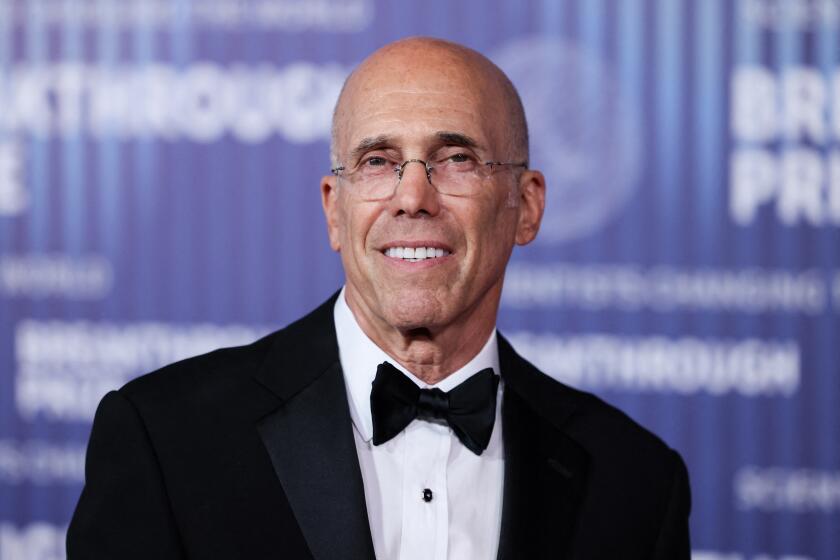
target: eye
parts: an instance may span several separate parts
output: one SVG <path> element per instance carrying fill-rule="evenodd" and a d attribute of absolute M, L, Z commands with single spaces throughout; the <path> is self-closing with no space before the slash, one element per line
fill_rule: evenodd
<path fill-rule="evenodd" d="M 456 153 L 451 155 L 447 156 L 446 161 L 454 163 L 465 163 L 471 161 L 473 158 L 467 154 L 463 153 Z"/>
<path fill-rule="evenodd" d="M 361 162 L 361 166 L 366 167 L 379 167 L 384 166 L 388 164 L 388 160 L 381 156 L 372 156 L 365 159 Z"/>
<path fill-rule="evenodd" d="M 467 172 L 475 169 L 478 160 L 470 152 L 450 150 L 439 155 L 436 165 L 442 169 L 446 169 L 451 172 Z"/>

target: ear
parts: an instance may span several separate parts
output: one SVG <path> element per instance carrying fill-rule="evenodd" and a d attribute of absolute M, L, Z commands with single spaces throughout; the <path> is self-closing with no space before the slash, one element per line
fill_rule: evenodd
<path fill-rule="evenodd" d="M 338 178 L 332 174 L 321 178 L 320 187 L 323 211 L 325 216 L 329 239 L 331 248 L 335 251 L 340 251 L 340 238 L 339 234 L 340 214 L 340 204 L 338 188 Z"/>
<path fill-rule="evenodd" d="M 545 178 L 541 172 L 534 170 L 527 170 L 520 175 L 518 196 L 519 208 L 519 214 L 515 240 L 518 245 L 525 245 L 531 242 L 537 235 L 544 212 L 545 202 Z"/>

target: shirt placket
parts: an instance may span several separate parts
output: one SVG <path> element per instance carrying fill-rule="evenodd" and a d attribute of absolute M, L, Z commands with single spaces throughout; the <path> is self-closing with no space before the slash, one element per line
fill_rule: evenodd
<path fill-rule="evenodd" d="M 446 470 L 450 447 L 450 431 L 447 426 L 416 420 L 406 429 L 405 436 L 406 451 L 403 484 L 403 509 L 400 554 L 400 560 L 446 560 L 448 545 L 448 499 Z"/>

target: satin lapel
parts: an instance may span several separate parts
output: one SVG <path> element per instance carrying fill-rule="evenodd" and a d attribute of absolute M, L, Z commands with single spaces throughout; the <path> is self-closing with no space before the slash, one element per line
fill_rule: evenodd
<path fill-rule="evenodd" d="M 505 384 L 502 414 L 502 423 L 505 451 L 505 475 L 502 522 L 498 559 L 524 558 L 567 558 L 584 490 L 588 461 L 588 454 L 562 430 L 562 425 L 574 409 L 559 389 L 563 389 L 519 357 L 505 340 L 500 337 L 500 363 Z"/>
<path fill-rule="evenodd" d="M 300 322 L 289 327 L 270 356 L 257 380 L 282 400 L 280 406 L 258 421 L 257 429 L 271 459 L 272 464 L 313 556 L 318 560 L 338 560 L 375 559 L 367 514 L 363 484 L 354 442 L 345 385 L 338 358 L 332 314 L 334 297 Z"/>
<path fill-rule="evenodd" d="M 352 434 L 344 383 L 339 366 L 337 364 L 287 403 L 263 419 L 258 428 L 275 470 L 311 551 L 317 560 L 374 559 L 365 502 L 364 491 Z"/>

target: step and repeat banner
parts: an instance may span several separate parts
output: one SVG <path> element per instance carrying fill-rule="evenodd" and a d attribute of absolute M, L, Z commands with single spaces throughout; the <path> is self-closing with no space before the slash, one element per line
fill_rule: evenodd
<path fill-rule="evenodd" d="M 84 453 L 93 413 L 102 394 L 159 365 L 218 347 L 246 343 L 303 315 L 342 285 L 340 259 L 329 250 L 319 200 L 318 179 L 329 171 L 328 142 L 332 107 L 348 71 L 377 47 L 397 38 L 421 34 L 455 40 L 483 52 L 506 70 L 521 92 L 531 125 L 533 166 L 544 171 L 548 181 L 546 218 L 537 243 L 516 252 L 506 280 L 499 326 L 521 352 L 551 375 L 618 405 L 681 452 L 689 466 L 693 488 L 692 536 L 695 560 L 837 560 L 840 556 L 840 0 L 499 0 L 390 2 L 383 0 L 0 0 L 0 560 L 63 559 L 63 537 L 84 480 Z"/>

